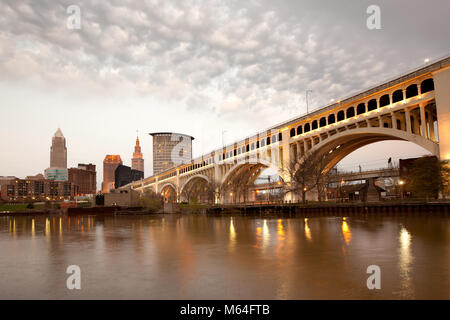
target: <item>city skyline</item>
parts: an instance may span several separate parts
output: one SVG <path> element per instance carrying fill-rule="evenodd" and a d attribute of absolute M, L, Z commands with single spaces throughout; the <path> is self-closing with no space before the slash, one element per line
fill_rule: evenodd
<path fill-rule="evenodd" d="M 366 3 L 343 6 L 328 2 L 326 6 L 307 1 L 300 4 L 289 1 L 284 7 L 268 1 L 262 5 L 250 4 L 244 9 L 235 4 L 180 4 L 167 2 L 160 5 L 144 4 L 118 8 L 107 1 L 101 6 L 81 1 L 81 30 L 66 29 L 66 7 L 43 1 L 41 6 L 31 8 L 28 1 L 7 1 L 5 13 L 0 22 L 1 29 L 0 38 L 0 87 L 6 117 L 22 121 L 20 130 L 12 121 L 1 126 L 1 134 L 12 138 L 1 140 L 0 146 L 5 152 L 0 161 L 3 175 L 25 176 L 41 173 L 48 165 L 48 138 L 59 125 L 68 139 L 68 167 L 75 167 L 77 163 L 92 162 L 99 168 L 98 177 L 103 176 L 101 164 L 105 154 L 121 154 L 126 165 L 131 165 L 132 146 L 137 128 L 141 132 L 168 131 L 182 132 L 197 137 L 192 146 L 194 157 L 269 127 L 274 124 L 306 112 L 305 90 L 312 90 L 308 97 L 311 110 L 400 73 L 419 66 L 427 59 L 433 60 L 450 51 L 445 30 L 449 30 L 449 21 L 442 15 L 449 4 L 441 0 L 427 5 L 420 2 L 381 2 L 382 30 L 368 30 L 366 26 Z M 342 163 L 355 168 L 360 162 L 363 167 L 377 166 L 391 157 L 395 159 L 406 154 L 417 156 L 426 152 L 408 143 L 398 142 L 384 142 L 380 147 L 370 146 L 355 152 Z M 141 139 L 142 152 L 147 155 L 146 177 L 152 173 L 151 140 L 144 134 Z M 362 156 L 367 150 L 378 153 L 376 163 L 368 163 Z M 25 150 L 33 155 L 33 162 L 19 159 Z M 45 25 L 33 18 L 34 14 L 48 17 Z M 245 35 L 238 47 L 233 41 L 241 32 Z M 214 23 L 207 13 L 216 13 L 221 23 Z M 92 43 L 96 39 L 113 39 L 110 44 L 105 40 Z M 139 13 L 154 19 L 139 19 Z M 403 14 L 404 7 L 408 7 L 408 17 Z M 120 13 L 124 21 L 114 18 Z M 344 41 L 351 34 L 352 42 Z M 269 37 L 266 30 L 273 30 Z"/>

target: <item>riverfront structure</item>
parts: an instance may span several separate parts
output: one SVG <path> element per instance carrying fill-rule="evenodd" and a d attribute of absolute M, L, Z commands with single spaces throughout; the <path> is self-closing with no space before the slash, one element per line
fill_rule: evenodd
<path fill-rule="evenodd" d="M 52 144 L 50 150 L 50 167 L 45 170 L 45 178 L 49 180 L 62 181 L 68 181 L 67 160 L 67 154 L 66 141 L 64 135 L 59 127 L 52 138 Z"/>
<path fill-rule="evenodd" d="M 115 188 L 115 171 L 119 165 L 122 165 L 122 161 L 120 155 L 106 155 L 106 156 L 103 163 L 103 175 L 102 192 L 107 194 L 110 190 Z"/>
<path fill-rule="evenodd" d="M 6 202 L 28 202 L 52 200 L 57 200 L 72 199 L 77 193 L 78 187 L 72 183 L 64 181 L 56 181 L 44 179 L 21 179 L 15 178 L 7 181 L 3 181 L 0 186 L 0 198 Z"/>
<path fill-rule="evenodd" d="M 190 163 L 192 159 L 192 143 L 193 137 L 188 135 L 168 132 L 159 132 L 157 133 L 149 133 L 153 138 L 153 174 L 156 175 L 169 169 L 183 164 Z"/>
<path fill-rule="evenodd" d="M 144 172 L 144 162 L 143 155 L 141 151 L 141 145 L 140 147 L 139 137 L 136 138 L 136 143 L 134 151 L 132 160 L 132 164 L 131 169 L 139 171 Z"/>
<path fill-rule="evenodd" d="M 72 168 L 68 169 L 69 181 L 78 187 L 77 190 L 77 195 L 96 194 L 96 166 L 90 163 L 91 164 L 78 164 L 78 168 Z"/>
<path fill-rule="evenodd" d="M 198 199 L 205 188 L 214 186 L 216 202 L 240 202 L 242 198 L 236 199 L 234 192 L 227 192 L 227 187 L 238 183 L 242 185 L 251 186 L 262 171 L 267 168 L 271 168 L 278 173 L 285 183 L 289 183 L 289 178 L 286 174 L 286 166 L 292 161 L 307 159 L 310 153 L 315 151 L 327 157 L 326 173 L 347 155 L 361 147 L 375 142 L 389 140 L 400 140 L 413 142 L 443 160 L 450 160 L 450 57 L 446 57 L 373 87 L 302 116 L 271 127 L 265 131 L 256 134 L 195 158 L 188 163 L 180 164 L 163 172 L 164 167 L 159 167 L 154 171 L 154 175 L 136 183 L 131 183 L 131 188 L 140 191 L 151 189 L 155 192 L 166 196 L 171 193 L 177 201 L 187 200 L 186 190 L 196 190 Z M 288 201 L 298 201 L 298 195 L 288 193 L 284 198 Z M 154 159 L 160 152 L 158 142 L 154 143 Z M 169 162 L 170 153 L 165 153 L 164 162 Z M 246 200 L 252 201 L 250 193 Z"/>

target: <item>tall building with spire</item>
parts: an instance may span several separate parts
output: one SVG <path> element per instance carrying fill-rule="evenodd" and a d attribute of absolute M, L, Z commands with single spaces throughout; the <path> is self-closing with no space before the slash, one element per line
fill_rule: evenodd
<path fill-rule="evenodd" d="M 58 128 L 54 135 L 52 139 L 52 144 L 50 150 L 50 167 L 67 168 L 67 154 L 66 141 L 64 136 L 60 128 Z"/>
<path fill-rule="evenodd" d="M 131 169 L 139 171 L 144 172 L 144 164 L 143 153 L 142 155 L 139 139 L 139 137 L 137 137 L 132 160 L 132 165 Z"/>
<path fill-rule="evenodd" d="M 52 140 L 52 144 L 50 148 L 50 167 L 45 170 L 45 178 L 49 180 L 64 181 L 68 181 L 67 158 L 67 154 L 66 141 L 64 135 L 59 127 L 53 136 Z"/>

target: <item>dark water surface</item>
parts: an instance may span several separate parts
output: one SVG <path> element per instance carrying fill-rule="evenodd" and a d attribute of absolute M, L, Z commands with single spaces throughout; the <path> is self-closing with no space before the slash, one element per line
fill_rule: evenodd
<path fill-rule="evenodd" d="M 390 217 L 368 218 L 360 217 L 274 218 L 186 215 L 168 215 L 89 217 L 0 217 L 0 299 L 81 299 L 340 299 L 450 299 L 450 219 L 442 217 Z M 81 269 L 81 290 L 68 290 L 66 268 L 70 265 L 78 265 Z M 366 267 L 377 264 L 381 269 L 381 290 L 368 290 Z"/>

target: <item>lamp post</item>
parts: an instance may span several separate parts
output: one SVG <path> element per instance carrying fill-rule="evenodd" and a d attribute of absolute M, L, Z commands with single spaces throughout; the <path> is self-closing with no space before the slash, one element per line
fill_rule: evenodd
<path fill-rule="evenodd" d="M 400 179 L 398 183 L 400 187 L 401 198 L 403 201 L 404 197 L 403 190 L 404 181 Z"/>

